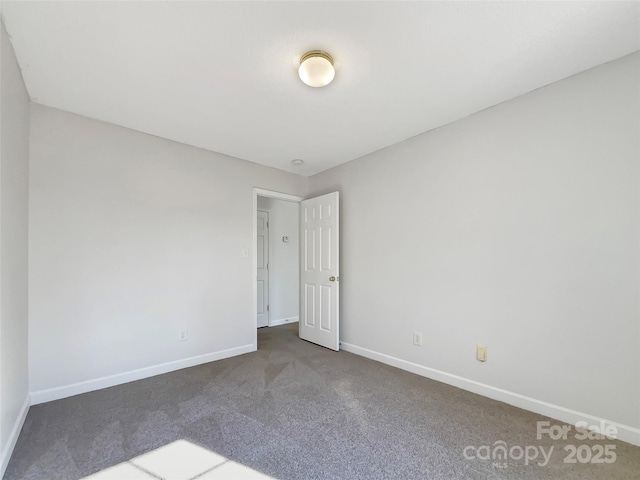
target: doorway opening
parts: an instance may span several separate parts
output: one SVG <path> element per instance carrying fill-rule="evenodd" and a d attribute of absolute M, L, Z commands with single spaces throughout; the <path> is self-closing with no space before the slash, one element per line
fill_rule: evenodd
<path fill-rule="evenodd" d="M 266 197 L 258 196 L 257 205 L 257 252 L 257 272 L 257 328 L 270 327 L 299 321 L 299 286 L 298 282 L 299 272 L 299 203 Z"/>
<path fill-rule="evenodd" d="M 291 195 L 253 188 L 253 316 L 255 323 L 255 335 L 254 346 L 258 349 L 258 328 L 297 322 L 299 338 L 333 350 L 339 350 L 339 304 L 339 227 L 340 223 L 339 192 L 333 192 L 307 199 Z M 286 203 L 291 213 L 289 222 L 279 222 L 277 229 L 274 218 Z M 279 257 L 290 259 L 275 266 L 277 254 L 275 244 L 288 253 Z M 276 279 L 274 268 L 289 272 L 288 280 Z M 281 303 L 276 307 L 273 300 L 277 298 Z M 274 290 L 284 292 L 276 296 Z"/>
<path fill-rule="evenodd" d="M 299 212 L 301 197 L 258 189 L 254 189 L 254 266 L 255 310 L 256 328 L 267 328 L 299 321 Z"/>

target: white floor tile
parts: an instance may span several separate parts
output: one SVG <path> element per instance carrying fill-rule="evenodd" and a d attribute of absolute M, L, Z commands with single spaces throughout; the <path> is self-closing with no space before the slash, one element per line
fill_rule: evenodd
<path fill-rule="evenodd" d="M 231 461 L 229 461 L 197 478 L 197 480 L 274 480 L 272 477 L 257 471 L 238 463 Z"/>
<path fill-rule="evenodd" d="M 188 480 L 226 461 L 226 458 L 185 440 L 179 440 L 130 460 L 132 464 L 136 465 L 153 474 L 166 480 Z"/>
<path fill-rule="evenodd" d="M 156 480 L 155 478 L 132 465 L 125 462 L 103 470 L 82 479 L 83 480 L 147 480 L 151 479 Z"/>

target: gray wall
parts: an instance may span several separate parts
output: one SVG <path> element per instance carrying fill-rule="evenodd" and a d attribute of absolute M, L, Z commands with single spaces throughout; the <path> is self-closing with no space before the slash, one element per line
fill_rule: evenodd
<path fill-rule="evenodd" d="M 3 23 L 1 30 L 0 144 L 0 367 L 0 477 L 4 470 L 21 425 L 21 419 L 28 396 L 27 339 L 28 302 L 27 298 L 28 244 L 29 100 L 11 44 Z"/>
<path fill-rule="evenodd" d="M 342 207 L 341 294 L 341 341 L 497 388 L 640 428 L 639 261 L 640 54 L 634 54 L 559 82 L 310 178 L 311 195 L 340 190 Z M 488 345 L 488 361 L 482 364 L 475 359 L 475 344 Z M 424 346 L 413 346 L 412 332 L 423 332 Z"/>
<path fill-rule="evenodd" d="M 242 252 L 253 244 L 253 186 L 303 196 L 309 183 L 307 178 L 225 156 L 43 106 L 32 105 L 31 142 L 30 251 L 30 380 L 35 402 L 72 394 L 73 389 L 41 395 L 42 391 L 114 375 L 123 375 L 139 369 L 211 354 L 225 354 L 255 344 L 256 331 L 252 305 L 253 272 L 251 258 L 243 258 Z M 188 329 L 188 341 L 178 342 L 178 329 Z M 97 389 L 105 383 L 91 383 Z"/>

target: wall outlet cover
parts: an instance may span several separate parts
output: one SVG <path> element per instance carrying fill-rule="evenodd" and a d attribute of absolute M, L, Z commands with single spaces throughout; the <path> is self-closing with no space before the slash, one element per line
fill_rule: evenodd
<path fill-rule="evenodd" d="M 179 341 L 186 341 L 188 338 L 188 334 L 187 329 L 180 329 L 178 333 L 178 337 Z"/>

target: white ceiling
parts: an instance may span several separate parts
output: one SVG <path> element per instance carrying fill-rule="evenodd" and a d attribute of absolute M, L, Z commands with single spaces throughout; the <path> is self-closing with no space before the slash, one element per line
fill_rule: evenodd
<path fill-rule="evenodd" d="M 25 2 L 2 2 L 2 13 L 33 101 L 221 153 L 305 175 L 311 175 L 639 49 L 640 3 L 636 2 L 268 2 Z M 321 90 L 305 86 L 296 75 L 299 56 L 310 49 L 324 49 L 334 57 L 337 69 L 335 82 Z M 305 165 L 297 168 L 290 163 L 293 158 L 303 158 Z"/>

